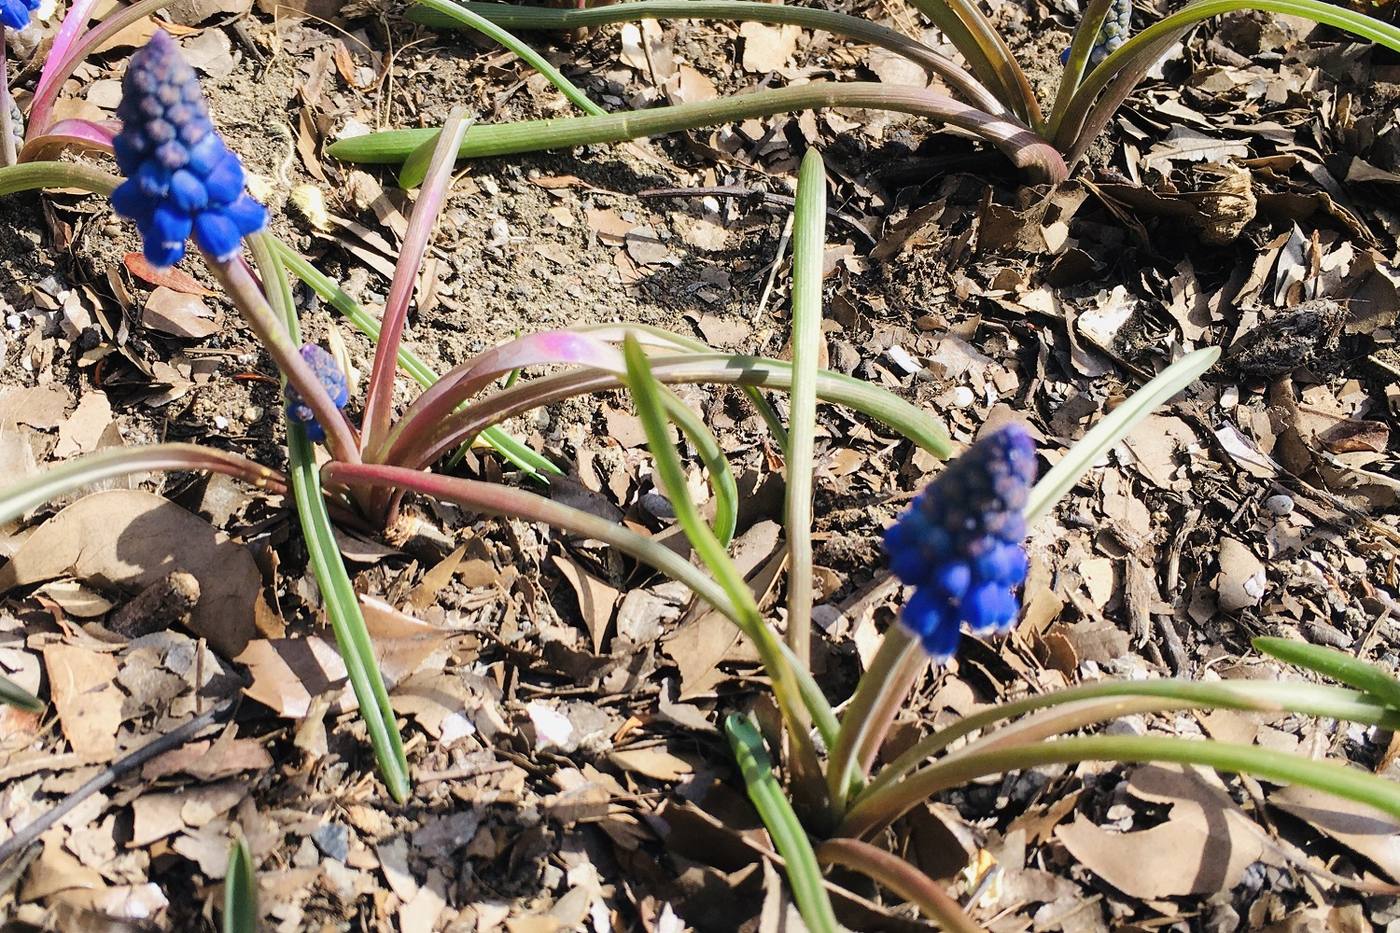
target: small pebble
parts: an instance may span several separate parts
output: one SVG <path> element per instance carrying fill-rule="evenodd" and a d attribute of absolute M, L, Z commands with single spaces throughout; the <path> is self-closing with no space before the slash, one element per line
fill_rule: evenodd
<path fill-rule="evenodd" d="M 1266 499 L 1264 505 L 1268 512 L 1274 516 L 1280 518 L 1289 515 L 1294 509 L 1295 505 L 1294 501 L 1289 495 L 1279 494 L 1270 497 Z"/>
<path fill-rule="evenodd" d="M 976 398 L 975 393 L 969 388 L 965 386 L 958 386 L 953 391 L 951 397 L 951 403 L 955 408 L 963 409 L 972 406 Z"/>
<path fill-rule="evenodd" d="M 312 834 L 312 839 L 324 855 L 343 863 L 348 855 L 348 834 L 347 829 L 343 824 L 335 823 L 328 823 L 315 830 Z"/>
<path fill-rule="evenodd" d="M 263 412 L 262 407 L 255 405 L 247 405 L 242 412 L 242 420 L 247 423 L 251 424 L 256 422 L 261 419 Z"/>
<path fill-rule="evenodd" d="M 217 415 L 214 419 L 214 423 L 217 430 L 222 431 L 226 430 L 230 424 L 229 419 L 221 415 Z"/>

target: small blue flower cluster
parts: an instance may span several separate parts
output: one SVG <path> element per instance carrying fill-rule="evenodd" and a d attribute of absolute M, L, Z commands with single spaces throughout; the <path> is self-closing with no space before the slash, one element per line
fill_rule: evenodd
<path fill-rule="evenodd" d="M 142 235 L 144 256 L 156 267 L 170 267 L 182 258 L 191 232 L 199 247 L 218 261 L 225 262 L 238 254 L 243 236 L 262 230 L 266 220 L 265 209 L 244 192 L 244 172 L 237 156 L 229 150 L 212 125 L 197 77 L 169 35 L 159 30 L 132 58 L 123 80 L 123 94 L 117 112 L 124 126 L 113 142 L 117 163 L 127 180 L 112 193 L 112 204 L 118 213 L 135 221 Z"/>
<path fill-rule="evenodd" d="M 1088 64 L 1091 68 L 1097 66 L 1111 53 L 1121 47 L 1131 34 L 1132 0 L 1114 0 L 1101 27 L 1095 43 L 1091 48 Z M 1061 56 L 1062 65 L 1068 63 L 1070 49 L 1065 49 Z"/>
<path fill-rule="evenodd" d="M 318 345 L 309 343 L 302 346 L 299 351 L 302 358 L 309 366 L 337 408 L 344 408 L 348 401 L 348 385 L 346 377 L 331 354 Z M 305 402 L 293 386 L 289 383 L 285 389 L 287 401 L 286 411 L 290 418 L 303 424 L 308 438 L 317 444 L 325 439 L 324 429 L 316 419 L 313 410 Z"/>
<path fill-rule="evenodd" d="M 1020 605 L 1014 589 L 1024 582 L 1029 567 L 1023 543 L 1026 529 L 1023 512 L 1036 471 L 1034 443 L 1023 427 L 1012 424 L 984 437 L 944 469 L 885 533 L 884 543 L 893 574 L 916 590 L 903 609 L 900 620 L 936 661 L 943 662 L 955 655 L 964 623 L 975 634 L 1008 630 L 1018 614 Z"/>
<path fill-rule="evenodd" d="M 17 30 L 23 29 L 28 23 L 32 15 L 40 5 L 40 0 L 0 0 L 0 23 L 7 27 Z"/>

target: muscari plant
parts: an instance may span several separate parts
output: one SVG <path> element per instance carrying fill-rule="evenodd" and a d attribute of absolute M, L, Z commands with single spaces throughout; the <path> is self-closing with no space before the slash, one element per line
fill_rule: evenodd
<path fill-rule="evenodd" d="M 457 501 L 479 512 L 541 521 L 602 541 L 671 573 L 679 572 L 676 554 L 632 532 L 524 489 L 429 472 L 435 466 L 452 463 L 468 443 L 485 442 L 537 484 L 560 472 L 552 462 L 503 431 L 498 423 L 563 398 L 621 387 L 626 369 L 618 345 L 631 333 L 654 349 L 657 377 L 666 383 L 726 383 L 741 386 L 777 432 L 782 425 L 759 390 L 790 388 L 793 367 L 784 361 L 715 352 L 699 341 L 656 329 L 615 326 L 572 328 L 526 335 L 480 354 L 440 378 L 401 344 L 419 266 L 450 184 L 455 154 L 468 125 L 460 112 L 406 163 L 399 180 L 419 190 L 382 314 L 375 318 L 295 251 L 267 232 L 265 210 L 246 194 L 243 167 L 214 128 L 196 78 L 170 37 L 159 31 L 128 65 L 118 121 L 102 125 L 80 121 L 45 122 L 53 104 L 42 75 L 28 122 L 32 135 L 16 165 L 0 167 L 0 195 L 43 188 L 81 189 L 111 197 L 116 212 L 135 221 L 146 259 L 157 269 L 182 260 L 190 238 L 210 275 L 219 282 L 277 367 L 286 385 L 287 470 L 278 470 L 232 452 L 190 444 L 160 444 L 104 451 L 71 460 L 0 493 L 0 521 L 10 521 L 55 498 L 112 477 L 155 471 L 219 471 L 293 500 L 323 601 L 390 795 L 405 800 L 410 787 L 402 742 L 357 601 L 333 537 L 331 519 L 367 531 L 392 523 L 405 491 Z M 345 361 L 302 339 L 289 275 L 300 280 L 377 344 L 363 398 L 352 400 Z M 845 404 L 889 425 L 937 454 L 946 452 L 946 437 L 916 409 L 892 394 L 841 374 L 819 373 L 814 392 L 825 401 Z M 702 421 L 667 388 L 657 396 L 708 467 L 716 505 L 715 532 L 726 545 L 737 523 L 738 489 L 719 445 Z M 155 4 L 144 0 L 83 31 L 91 7 L 75 6 L 64 21 L 51 58 L 58 83 L 76 67 L 75 56 L 130 20 L 134 9 L 148 14 Z M 55 161 L 51 156 L 73 148 L 113 154 L 124 179 L 85 162 Z M 395 367 L 402 367 L 423 391 L 394 417 Z M 502 377 L 539 364 L 566 368 L 541 378 L 520 380 L 485 395 Z M 318 469 L 314 452 L 318 442 L 330 462 Z M 344 412 L 359 409 L 358 423 Z"/>
<path fill-rule="evenodd" d="M 1302 714 L 1393 729 L 1400 721 L 1400 682 L 1383 670 L 1336 651 L 1282 639 L 1256 638 L 1257 650 L 1340 681 L 1345 688 L 1293 681 L 1110 680 L 1004 701 L 934 731 L 888 762 L 879 760 L 889 729 L 929 666 L 952 660 L 964 633 L 987 635 L 1009 632 L 1020 613 L 1018 589 L 1027 577 L 1026 533 L 1101 457 L 1157 406 L 1185 388 L 1219 356 L 1214 348 L 1186 354 L 1106 416 L 1038 480 L 1035 446 L 1025 428 L 1013 424 L 987 433 L 938 474 L 883 536 L 891 573 L 907 588 L 898 623 L 887 632 L 852 695 L 835 713 L 803 667 L 804 654 L 786 650 L 772 627 L 760 617 L 756 599 L 692 501 L 659 397 L 653 362 L 630 335 L 624 346 L 628 384 L 655 461 L 656 475 L 708 576 L 685 564 L 682 580 L 725 612 L 754 640 L 787 732 L 766 742 L 750 715 L 731 714 L 725 726 L 751 800 L 768 828 L 805 921 L 813 931 L 839 930 L 821 866 L 839 866 L 867 874 L 949 930 L 978 929 L 950 895 L 918 869 L 878 844 L 883 833 L 906 812 L 939 793 L 984 778 L 1034 766 L 1094 761 L 1183 763 L 1315 787 L 1400 817 L 1400 786 L 1353 766 L 1214 740 L 1076 733 L 1125 715 L 1215 709 Z M 792 312 L 793 377 L 787 439 L 787 644 L 804 646 L 811 636 L 810 455 L 814 427 L 816 367 L 825 202 L 821 159 L 814 151 L 805 157 L 799 178 L 794 225 Z M 773 763 L 775 758 L 784 764 L 786 790 Z"/>
<path fill-rule="evenodd" d="M 477 30 L 510 49 L 549 78 L 585 116 L 474 126 L 458 148 L 462 157 L 483 157 L 624 140 L 823 107 L 871 108 L 903 112 L 955 127 L 1001 150 L 1031 183 L 1058 182 L 1081 160 L 1121 104 L 1171 46 L 1204 20 L 1238 10 L 1256 10 L 1305 17 L 1400 51 L 1400 28 L 1322 0 L 1196 0 L 1129 38 L 1132 0 L 1090 0 L 1063 58 L 1063 72 L 1048 111 L 1037 98 L 1023 68 L 974 0 L 910 0 L 945 36 L 963 58 L 961 64 L 924 43 L 861 18 L 820 9 L 751 0 L 643 0 L 568 9 L 500 3 L 416 0 L 409 17 L 428 25 Z M 821 81 L 639 111 L 605 112 L 508 29 L 573 29 L 647 18 L 715 19 L 799 25 L 878 46 L 909 59 L 946 85 L 948 95 L 923 87 L 852 81 Z M 400 163 L 433 135 L 434 129 L 398 129 L 340 140 L 328 147 L 329 155 L 355 163 Z"/>
<path fill-rule="evenodd" d="M 879 761 L 885 735 L 928 664 L 954 655 L 962 631 L 1005 632 L 1018 615 L 1016 589 L 1027 573 L 1022 538 L 1087 469 L 1151 410 L 1190 384 L 1218 356 L 1214 349 L 1187 354 L 1117 407 L 1038 481 L 1028 435 L 1013 426 L 988 435 L 941 473 L 885 535 L 893 572 L 913 591 L 839 717 L 808 669 L 813 585 L 810 540 L 813 441 L 817 402 L 845 404 L 897 431 L 942 459 L 952 451 L 946 433 L 920 410 L 860 380 L 817 369 L 826 182 L 819 155 L 808 153 L 799 180 L 793 254 L 793 361 L 717 353 L 691 339 L 653 328 L 619 325 L 566 329 L 522 337 L 486 351 L 439 379 L 400 346 L 412 285 L 467 125 L 459 111 L 406 162 L 404 177 L 421 187 L 382 317 L 376 321 L 302 257 L 265 231 L 265 212 L 246 198 L 241 167 L 213 128 L 195 78 L 169 37 L 160 32 L 133 59 L 124 80 L 123 123 L 110 137 L 124 181 L 94 168 L 43 160 L 0 168 L 0 193 L 59 186 L 111 195 L 118 211 L 135 220 L 148 259 L 157 266 L 179 261 L 188 237 L 279 368 L 287 386 L 288 470 L 282 472 L 233 453 L 183 443 L 124 448 L 78 457 L 0 493 L 0 521 L 11 521 L 43 503 L 103 479 L 156 470 L 219 471 L 293 499 L 321 592 L 389 793 L 406 798 L 409 780 L 399 732 L 331 527 L 331 517 L 363 529 L 386 524 L 408 491 L 457 503 L 478 513 L 531 520 L 607 544 L 686 584 L 752 638 L 782 715 L 782 735 L 770 747 L 746 715 L 730 716 L 726 728 L 750 795 L 783 858 L 795 898 L 813 930 L 838 928 L 821 873 L 823 863 L 862 870 L 952 929 L 973 928 L 946 891 L 877 844 L 882 832 L 917 803 L 946 789 L 1008 770 L 1086 760 L 1183 762 L 1318 787 L 1400 816 L 1396 785 L 1348 766 L 1221 742 L 1071 733 L 1129 713 L 1218 708 L 1300 713 L 1392 728 L 1400 723 L 1400 686 L 1380 670 L 1345 656 L 1293 643 L 1260 641 L 1259 648 L 1341 680 L 1347 688 L 1304 683 L 1135 681 L 1090 684 L 1002 703 L 934 732 L 891 761 Z M 447 458 L 509 417 L 569 396 L 623 387 L 631 392 L 653 453 L 657 486 L 668 496 L 699 564 L 643 534 L 521 488 L 433 472 Z M 785 520 L 790 556 L 785 639 L 767 619 L 726 551 L 738 516 L 732 473 L 714 437 L 667 386 L 683 382 L 742 385 L 775 434 L 789 464 Z M 303 281 L 377 343 L 374 364 L 356 425 L 344 363 L 301 341 L 289 274 Z M 693 500 L 667 422 L 677 426 L 709 471 L 715 515 L 707 522 Z M 546 483 L 554 465 L 504 434 L 495 444 L 527 476 Z M 396 362 L 425 389 L 396 419 L 391 401 Z M 566 368 L 486 393 L 502 376 L 542 363 Z M 789 420 L 784 425 L 760 389 L 789 392 Z M 328 463 L 317 467 L 312 437 L 321 437 Z M 244 877 L 229 896 L 247 896 Z"/>

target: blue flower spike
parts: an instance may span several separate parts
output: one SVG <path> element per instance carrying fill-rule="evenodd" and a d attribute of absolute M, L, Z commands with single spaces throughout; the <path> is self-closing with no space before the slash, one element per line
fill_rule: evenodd
<path fill-rule="evenodd" d="M 40 0 L 0 0 L 0 23 L 12 29 L 21 30 L 27 25 L 32 15 L 40 5 Z"/>
<path fill-rule="evenodd" d="M 1130 35 L 1131 31 L 1132 0 L 1114 0 L 1101 27 L 1095 43 L 1091 48 L 1088 64 L 1090 68 L 1097 66 L 1111 53 L 1121 47 Z M 1068 64 L 1070 49 L 1065 49 L 1061 56 L 1061 64 Z"/>
<path fill-rule="evenodd" d="M 218 262 L 226 262 L 238 255 L 243 237 L 263 229 L 266 219 L 265 209 L 245 192 L 243 167 L 213 127 L 197 76 L 169 35 L 158 30 L 143 48 L 134 53 L 122 82 L 123 93 L 117 112 L 123 128 L 113 141 L 117 163 L 127 180 L 114 191 L 111 200 L 117 213 L 134 221 L 141 233 L 145 258 L 158 268 L 171 267 L 184 256 L 186 240 L 192 235 L 198 247 Z"/>
<path fill-rule="evenodd" d="M 1036 472 L 1034 442 L 1023 427 L 1012 424 L 987 435 L 948 465 L 886 532 L 883 540 L 893 574 L 915 590 L 901 612 L 901 622 L 937 663 L 945 663 L 956 653 L 963 624 L 975 634 L 1008 632 L 1021 609 L 1016 589 L 1025 581 L 1028 570 L 1023 513 Z"/>
<path fill-rule="evenodd" d="M 348 402 L 348 385 L 346 377 L 333 356 L 319 345 L 309 343 L 302 346 L 299 351 L 302 358 L 308 365 L 336 407 L 343 409 Z M 286 410 L 290 418 L 303 424 L 309 439 L 317 444 L 325 440 L 324 427 L 316 421 L 313 411 L 292 385 L 288 384 L 286 388 L 287 405 Z"/>

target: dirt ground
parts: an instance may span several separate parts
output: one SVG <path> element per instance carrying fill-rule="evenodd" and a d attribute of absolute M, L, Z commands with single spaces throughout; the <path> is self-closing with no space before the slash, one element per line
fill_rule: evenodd
<path fill-rule="evenodd" d="M 613 321 L 655 324 L 732 351 L 780 357 L 788 346 L 787 222 L 797 161 L 817 145 L 830 175 L 824 354 L 829 367 L 891 390 L 945 423 L 959 446 L 1012 417 L 1032 426 L 1046 467 L 1135 388 L 1189 349 L 1227 347 L 1223 362 L 1113 451 L 1033 533 L 1024 618 L 1009 639 L 966 639 L 959 660 L 924 677 L 885 753 L 981 704 L 1107 676 L 1304 677 L 1256 654 L 1249 638 L 1269 633 L 1342 648 L 1396 668 L 1398 355 L 1396 351 L 1400 58 L 1293 19 L 1234 14 L 1196 31 L 1131 98 L 1075 177 L 1054 191 L 1022 189 L 1004 157 L 910 117 L 861 111 L 793 115 L 627 144 L 463 163 L 425 264 L 405 343 L 440 373 L 517 333 Z M 254 851 L 267 930 L 759 930 L 800 929 L 717 724 L 734 709 L 773 714 L 752 650 L 684 590 L 596 543 L 415 498 L 386 536 L 347 533 L 342 543 L 404 728 L 415 796 L 396 806 L 378 781 L 287 500 L 225 479 L 179 474 L 111 483 L 53 519 L 70 496 L 1 531 L 0 671 L 51 702 L 46 714 L 0 709 L 0 823 L 10 837 L 128 752 L 213 710 L 201 737 L 117 777 L 0 868 L 3 930 L 217 930 L 229 841 L 241 832 Z M 936 879 L 994 931 L 1400 929 L 1395 825 L 1292 788 L 1161 766 L 1048 766 L 946 793 L 903 819 L 882 841 Z M 110 445 L 192 440 L 285 467 L 276 372 L 228 302 L 190 280 L 156 282 L 127 256 L 140 245 L 104 200 L 61 192 L 0 198 L 0 456 L 14 477 Z M 365 129 L 432 125 L 459 103 L 485 123 L 568 114 L 569 104 L 516 58 L 471 35 L 425 30 L 386 5 L 185 0 L 169 25 L 202 76 L 213 114 L 283 236 L 369 310 L 380 309 L 411 201 L 388 171 L 335 162 L 323 147 Z M 819 589 L 813 670 L 834 703 L 846 698 L 903 597 L 884 571 L 879 532 L 939 468 L 934 458 L 870 419 L 824 404 L 818 414 L 814 551 Z M 667 20 L 532 40 L 595 100 L 614 110 L 818 78 L 922 81 L 892 56 L 816 33 Z M 548 494 L 657 535 L 675 535 L 628 400 L 607 394 L 554 405 L 505 426 L 570 472 Z M 742 495 L 736 559 L 781 627 L 783 453 L 737 388 L 679 387 L 728 451 Z M 1391 733 L 1303 717 L 1223 712 L 1126 717 L 1109 730 L 1257 743 L 1400 777 Z M 136 634 L 111 625 L 148 583 L 81 552 L 59 560 L 37 530 L 66 519 L 95 553 L 114 536 L 184 560 L 202 590 L 189 622 Z M 993 0 L 988 8 L 1048 101 L 1074 17 L 1066 4 Z M 930 930 L 913 907 L 855 875 L 835 873 L 842 920 L 855 930 Z M 65 89 L 66 116 L 110 116 L 116 82 L 147 23 L 89 61 Z M 338 330 L 362 374 L 374 349 L 332 310 L 298 290 L 308 339 Z M 910 8 L 878 2 L 846 9 L 938 43 Z M 473 451 L 460 474 L 529 485 L 494 455 Z M 235 648 L 222 625 L 221 610 L 256 626 Z M 32 91 L 39 63 L 21 60 L 16 90 Z M 25 559 L 52 569 L 16 578 Z M 1138 27 L 1166 12 L 1139 5 Z"/>

